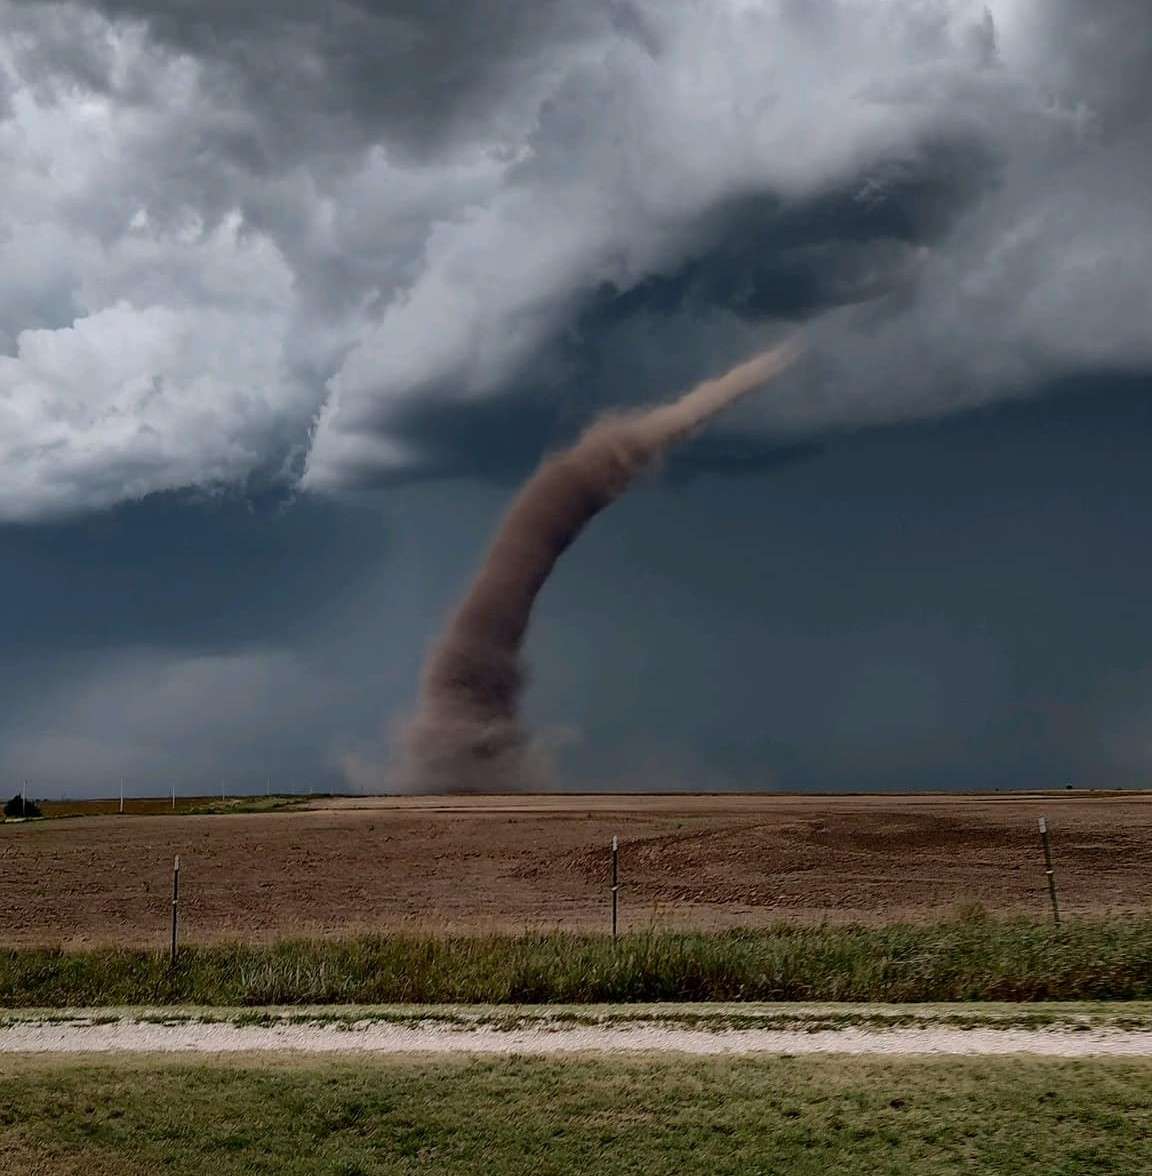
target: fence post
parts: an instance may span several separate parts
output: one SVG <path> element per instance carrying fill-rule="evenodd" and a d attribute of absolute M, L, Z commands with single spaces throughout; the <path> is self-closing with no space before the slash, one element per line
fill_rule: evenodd
<path fill-rule="evenodd" d="M 180 871 L 180 858 L 177 854 L 174 860 L 172 890 L 171 915 L 171 966 L 176 966 L 178 947 L 177 941 Z"/>
<path fill-rule="evenodd" d="M 125 791 L 124 780 L 122 776 L 120 784 L 119 814 L 123 816 L 125 800 L 124 797 Z"/>
<path fill-rule="evenodd" d="M 1048 890 L 1052 909 L 1053 920 L 1056 925 L 1060 924 L 1060 918 L 1051 852 L 1049 834 L 1046 817 L 1041 816 L 1038 823 L 1042 841 Z"/>
<path fill-rule="evenodd" d="M 612 843 L 612 883 L 611 887 L 612 905 L 612 936 L 615 941 L 618 931 L 619 864 L 619 849 L 618 836 L 613 834 Z"/>

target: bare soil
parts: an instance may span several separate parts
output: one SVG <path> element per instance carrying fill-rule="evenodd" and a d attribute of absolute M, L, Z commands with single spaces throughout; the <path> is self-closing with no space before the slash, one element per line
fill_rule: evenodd
<path fill-rule="evenodd" d="M 976 902 L 995 913 L 1048 914 L 1048 899 L 1036 818 L 1048 815 L 1062 907 L 1073 915 L 1146 911 L 1152 900 L 1152 794 L 1070 793 L 964 796 L 629 795 L 476 797 L 338 798 L 287 811 L 220 815 L 76 816 L 66 820 L 0 824 L 0 944 L 162 945 L 167 941 L 172 857 L 182 856 L 182 938 L 203 941 L 399 930 L 444 934 L 531 929 L 606 930 L 609 913 L 609 847 L 613 833 L 621 838 L 621 915 L 624 928 L 756 926 L 783 919 L 873 922 L 947 917 Z"/>

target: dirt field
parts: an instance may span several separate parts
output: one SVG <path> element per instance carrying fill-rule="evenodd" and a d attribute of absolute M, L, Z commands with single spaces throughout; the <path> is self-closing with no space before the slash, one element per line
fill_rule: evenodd
<path fill-rule="evenodd" d="M 124 802 L 123 815 L 199 814 L 209 811 L 216 812 L 233 808 L 245 810 L 284 807 L 302 802 L 300 798 L 279 796 L 223 797 L 216 795 L 175 797 L 175 805 L 170 797 L 127 797 Z M 120 803 L 117 797 L 90 800 L 47 800 L 38 803 L 44 818 L 120 815 Z"/>
<path fill-rule="evenodd" d="M 937 917 L 977 901 L 992 911 L 1046 915 L 1047 899 L 1036 817 L 1049 816 L 1062 904 L 1073 914 L 1145 910 L 1152 901 L 1152 794 L 1060 794 L 1048 796 L 568 796 L 342 799 L 317 802 L 308 808 L 260 814 L 99 816 L 0 825 L 0 944 L 164 944 L 168 927 L 171 858 L 182 855 L 183 933 L 188 940 L 252 939 L 390 928 L 449 933 L 532 928 L 604 929 L 607 925 L 609 846 L 613 832 L 621 836 L 621 913 L 625 928 L 753 926 L 780 919 L 884 920 Z"/>

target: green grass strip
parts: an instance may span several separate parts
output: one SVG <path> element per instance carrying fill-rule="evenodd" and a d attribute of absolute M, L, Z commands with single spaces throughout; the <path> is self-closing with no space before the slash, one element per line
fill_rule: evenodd
<path fill-rule="evenodd" d="M 81 951 L 18 948 L 0 951 L 0 1008 L 184 1004 L 233 1006 L 414 1003 L 439 1004 L 629 1003 L 663 1001 L 782 1001 L 889 1002 L 1139 1000 L 1152 998 L 1152 919 L 1072 922 L 1060 927 L 1018 920 L 984 920 L 925 925 L 805 927 L 785 924 L 770 929 L 709 934 L 647 933 L 623 936 L 617 943 L 601 936 L 558 933 L 445 938 L 404 935 L 365 936 L 343 940 L 295 940 L 263 945 L 225 944 L 185 947 L 174 969 L 165 952 L 112 948 Z"/>
<path fill-rule="evenodd" d="M 429 1171 L 445 1176 L 623 1176 L 707 1173 L 711 1176 L 892 1176 L 899 1173 L 1052 1176 L 1152 1172 L 1152 1064 L 1142 1060 L 796 1058 L 676 1059 L 305 1059 L 178 1061 L 152 1056 L 110 1062 L 0 1058 L 0 1170 L 46 1176 L 149 1176 L 160 1171 L 189 1176 L 401 1176 Z"/>

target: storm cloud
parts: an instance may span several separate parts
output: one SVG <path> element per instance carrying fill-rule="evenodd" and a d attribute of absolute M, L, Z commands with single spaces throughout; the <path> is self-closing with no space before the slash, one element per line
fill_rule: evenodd
<path fill-rule="evenodd" d="M 802 326 L 810 349 L 790 375 L 669 463 L 662 482 L 593 535 L 582 559 L 542 602 L 538 713 L 598 734 L 569 758 L 584 779 L 656 764 L 671 777 L 752 782 L 747 763 L 770 762 L 779 782 L 902 781 L 950 769 L 977 740 L 985 782 L 1011 780 L 1028 748 L 1032 765 L 1078 764 L 1131 780 L 1150 760 L 1142 731 L 1152 675 L 1135 603 L 1146 586 L 1143 564 L 1106 578 L 1106 539 L 1133 551 L 1146 487 L 1122 439 L 1146 437 L 1152 362 L 1152 7 L 1139 0 L 508 0 L 348 0 L 339 4 L 0 0 L 0 535 L 9 565 L 0 604 L 14 620 L 0 636 L 10 661 L 0 765 L 76 779 L 92 764 L 143 772 L 182 756 L 191 777 L 207 732 L 244 774 L 305 762 L 318 779 L 407 706 L 420 653 L 515 481 L 606 410 L 662 399 Z M 782 732 L 728 698 L 732 726 L 690 715 L 661 642 L 691 626 L 691 598 L 714 590 L 737 603 L 709 645 L 715 655 L 789 665 L 796 679 L 775 700 Z M 564 624 L 613 637 L 615 675 L 657 677 L 676 747 L 654 753 L 611 690 Z M 727 535 L 707 582 L 660 548 L 663 494 L 676 494 L 693 547 Z M 870 513 L 869 496 L 889 461 L 916 502 L 920 549 Z M 683 587 L 682 613 L 640 617 L 646 562 Z M 626 535 L 638 546 L 627 595 L 613 593 L 602 569 Z M 213 695 L 262 714 L 248 744 Z M 1061 655 L 1033 632 L 1039 614 L 1066 635 Z M 686 658 L 684 690 L 708 671 L 703 647 Z M 123 730 L 122 756 L 95 750 L 100 731 Z M 942 571 L 949 543 L 968 553 L 964 571 Z M 763 591 L 741 604 L 740 578 L 750 567 Z M 884 500 L 894 519 L 915 511 L 891 487 Z M 158 713 L 202 715 L 183 728 Z M 1079 632 L 1075 599 L 1093 601 Z"/>
<path fill-rule="evenodd" d="M 679 2 L 512 0 L 472 6 L 399 2 L 246 6 L 122 0 L 86 5 L 4 0 L 0 57 L 0 159 L 7 179 L 0 201 L 1 516 L 24 521 L 99 508 L 169 489 L 243 484 L 253 476 L 323 490 L 451 473 L 473 455 L 411 428 L 441 404 L 468 414 L 509 399 L 571 431 L 593 408 L 666 394 L 754 349 L 769 322 L 808 320 L 817 346 L 779 395 L 742 411 L 732 433 L 773 448 L 837 428 L 931 416 L 1039 389 L 1048 379 L 1095 368 L 1142 370 L 1149 364 L 1149 63 L 1152 17 L 1138 0 L 1093 5 L 1017 0 Z"/>

